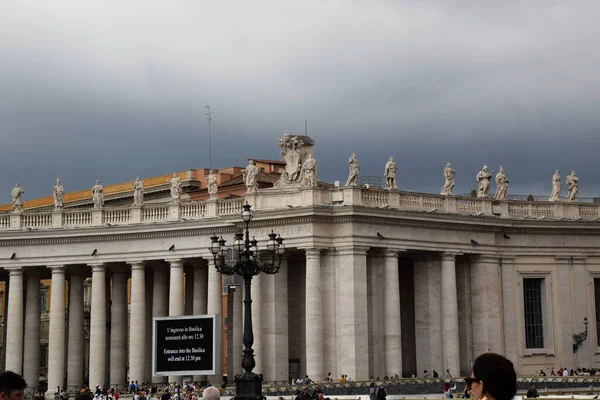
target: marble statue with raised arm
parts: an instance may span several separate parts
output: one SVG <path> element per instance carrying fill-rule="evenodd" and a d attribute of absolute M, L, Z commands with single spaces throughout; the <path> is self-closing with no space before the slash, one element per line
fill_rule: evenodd
<path fill-rule="evenodd" d="M 503 165 L 501 165 L 495 179 L 496 181 L 497 189 L 494 198 L 498 200 L 507 200 L 507 190 L 509 181 L 507 177 L 504 173 Z"/>
<path fill-rule="evenodd" d="M 552 190 L 551 194 L 548 200 L 552 202 L 556 201 L 560 201 L 561 197 L 562 188 L 562 184 L 560 172 L 559 170 L 556 170 L 555 173 L 552 178 Z"/>
<path fill-rule="evenodd" d="M 307 158 L 304 162 L 302 166 L 302 175 L 303 177 L 301 182 L 302 186 L 306 186 L 317 187 L 317 161 L 312 154 L 308 154 Z"/>
<path fill-rule="evenodd" d="M 207 185 L 209 197 L 212 201 L 213 200 L 218 198 L 218 187 L 216 171 L 214 170 L 210 170 L 210 172 L 207 178 Z"/>
<path fill-rule="evenodd" d="M 453 189 L 455 185 L 455 177 L 456 171 L 452 167 L 449 161 L 443 171 L 444 175 L 445 181 L 444 185 L 441 191 L 441 195 L 453 195 Z"/>
<path fill-rule="evenodd" d="M 133 206 L 136 207 L 140 207 L 143 205 L 144 199 L 144 184 L 142 180 L 138 177 L 135 180 L 132 185 L 133 193 Z"/>
<path fill-rule="evenodd" d="M 579 179 L 575 174 L 577 173 L 574 171 L 572 171 L 571 174 L 566 177 L 565 182 L 567 184 L 568 188 L 568 193 L 566 199 L 568 201 L 576 201 L 579 191 Z"/>
<path fill-rule="evenodd" d="M 256 166 L 254 160 L 249 160 L 249 163 L 243 173 L 243 179 L 245 184 L 247 188 L 247 193 L 254 193 L 258 191 L 257 177 L 260 171 L 260 168 Z"/>
<path fill-rule="evenodd" d="M 358 179 L 359 175 L 360 167 L 357 161 L 356 154 L 354 153 L 353 152 L 349 160 L 349 175 L 346 184 L 346 186 L 354 186 L 358 185 Z"/>
<path fill-rule="evenodd" d="M 103 207 L 104 199 L 104 195 L 103 186 L 101 185 L 99 180 L 96 180 L 96 183 L 92 189 L 92 195 L 93 205 L 95 209 L 100 209 Z"/>
<path fill-rule="evenodd" d="M 385 166 L 385 170 L 384 174 L 386 187 L 387 190 L 397 189 L 397 183 L 396 179 L 397 173 L 396 174 L 397 169 L 397 165 L 393 158 L 394 157 L 389 157 L 388 161 Z"/>
<path fill-rule="evenodd" d="M 489 172 L 487 165 L 484 165 L 481 171 L 476 175 L 476 180 L 478 187 L 477 198 L 484 198 L 488 197 L 489 193 L 490 185 L 490 181 L 494 171 Z"/>
<path fill-rule="evenodd" d="M 173 173 L 172 179 L 170 181 L 171 186 L 170 187 L 171 199 L 172 197 L 173 202 L 178 202 L 181 200 L 182 190 L 182 185 L 181 178 L 176 174 L 178 173 Z"/>
<path fill-rule="evenodd" d="M 53 195 L 55 210 L 60 210 L 64 208 L 64 188 L 62 184 L 61 183 L 60 179 L 57 179 L 56 184 L 53 188 Z"/>
<path fill-rule="evenodd" d="M 12 210 L 15 211 L 23 211 L 23 202 L 22 195 L 25 193 L 19 183 L 16 183 L 16 185 L 12 190 L 11 194 L 12 198 Z"/>

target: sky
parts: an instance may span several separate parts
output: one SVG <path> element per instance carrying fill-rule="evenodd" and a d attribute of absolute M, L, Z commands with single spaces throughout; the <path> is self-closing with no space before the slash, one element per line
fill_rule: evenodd
<path fill-rule="evenodd" d="M 578 172 L 581 196 L 600 196 L 600 53 L 598 49 L 600 3 L 596 0 L 469 0 L 355 0 L 251 1 L 59 0 L 51 1 L 1 0 L 0 5 L 0 203 L 10 203 L 10 191 L 18 181 L 25 190 L 25 199 L 49 195 L 57 177 L 68 191 L 93 187 L 96 178 L 107 184 L 209 166 L 207 105 L 212 106 L 212 167 L 245 166 L 248 158 L 279 159 L 276 139 L 287 131 L 303 133 L 305 119 L 314 141 L 320 179 L 330 182 L 347 179 L 349 154 L 356 151 L 363 176 L 382 177 L 387 159 L 392 155 L 398 164 L 398 184 L 401 189 L 437 193 L 443 187 L 443 167 L 449 161 L 457 171 L 455 193 L 466 193 L 476 186 L 475 177 L 484 164 L 497 171 L 501 163 L 510 181 L 508 194 L 550 195 L 553 171 L 560 169 L 564 178 L 572 169 Z"/>

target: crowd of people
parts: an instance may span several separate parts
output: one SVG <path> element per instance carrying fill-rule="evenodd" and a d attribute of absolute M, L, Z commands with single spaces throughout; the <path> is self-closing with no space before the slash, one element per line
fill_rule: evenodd
<path fill-rule="evenodd" d="M 548 375 L 546 373 L 543 369 L 540 370 L 538 376 L 556 376 L 560 377 L 577 376 L 600 376 L 600 370 L 594 368 L 590 369 L 584 368 L 570 369 L 570 370 L 565 367 L 559 369 L 555 372 L 553 367 Z"/>

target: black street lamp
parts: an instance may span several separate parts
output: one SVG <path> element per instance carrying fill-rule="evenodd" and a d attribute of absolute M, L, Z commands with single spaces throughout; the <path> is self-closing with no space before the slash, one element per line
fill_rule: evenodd
<path fill-rule="evenodd" d="M 213 254 L 217 271 L 225 275 L 232 275 L 236 274 L 243 277 L 245 293 L 244 300 L 244 322 L 243 345 L 244 343 L 242 366 L 245 372 L 235 376 L 236 388 L 235 400 L 263 400 L 262 389 L 263 376 L 253 372 L 255 361 L 252 346 L 254 342 L 252 322 L 251 295 L 251 286 L 252 278 L 261 272 L 269 274 L 278 273 L 281 265 L 281 258 L 285 251 L 282 237 L 272 232 L 267 243 L 267 249 L 271 255 L 271 261 L 261 262 L 259 258 L 258 242 L 254 237 L 250 241 L 249 225 L 253 217 L 250 204 L 246 203 L 241 214 L 242 219 L 245 224 L 245 233 L 236 233 L 233 245 L 234 255 L 233 259 L 229 262 L 224 258 L 228 255 L 229 249 L 226 245 L 226 240 L 221 237 L 212 236 L 209 251 Z"/>
<path fill-rule="evenodd" d="M 587 338 L 588 334 L 588 322 L 587 317 L 584 317 L 584 322 L 585 330 L 582 332 L 573 335 L 573 353 L 576 353 L 583 343 Z"/>

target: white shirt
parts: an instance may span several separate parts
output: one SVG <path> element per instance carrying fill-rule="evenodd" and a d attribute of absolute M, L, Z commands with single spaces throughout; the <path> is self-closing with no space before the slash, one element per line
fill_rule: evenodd
<path fill-rule="evenodd" d="M 568 371 L 565 369 L 563 372 L 563 375 L 561 376 L 566 377 L 568 376 Z"/>

